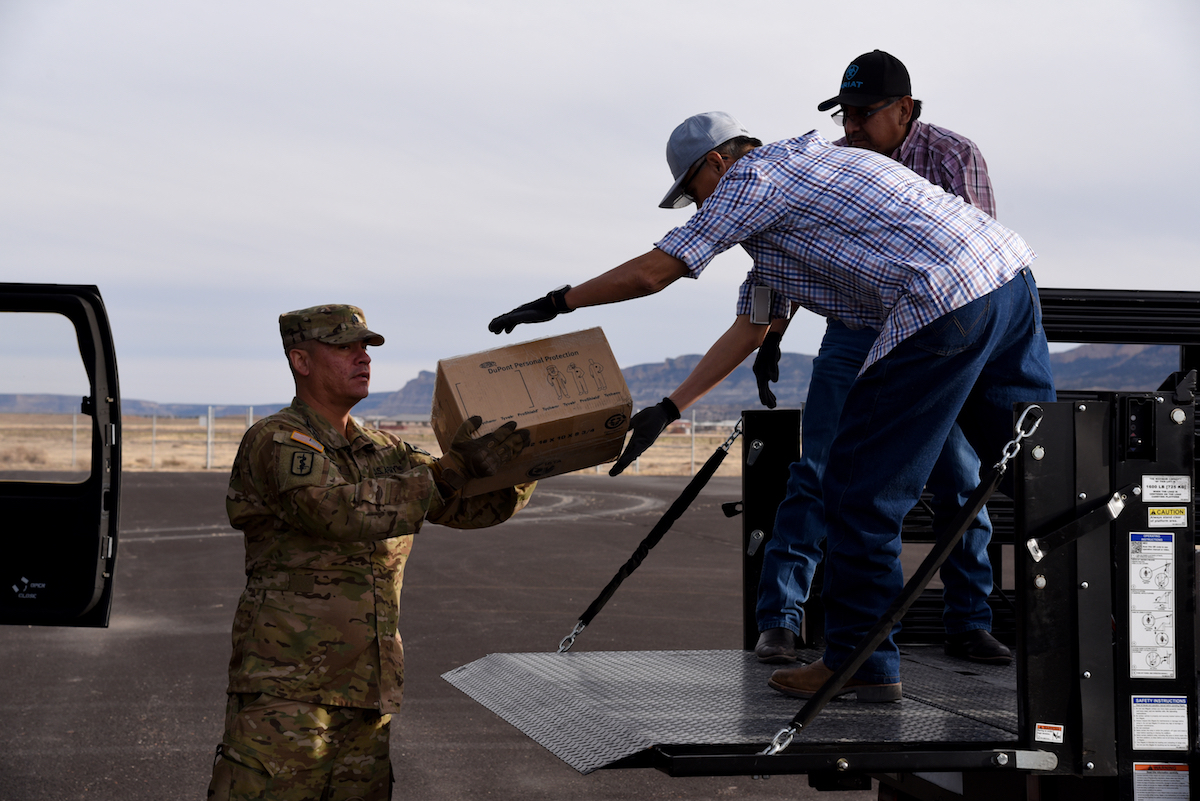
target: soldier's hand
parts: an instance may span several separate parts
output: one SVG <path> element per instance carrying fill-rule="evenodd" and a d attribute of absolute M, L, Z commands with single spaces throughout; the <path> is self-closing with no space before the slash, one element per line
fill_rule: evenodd
<path fill-rule="evenodd" d="M 518 307 L 507 313 L 496 317 L 489 324 L 488 329 L 495 334 L 510 333 L 518 324 L 546 322 L 555 318 L 559 314 L 568 313 L 573 310 L 568 308 L 565 299 L 565 294 L 572 288 L 569 284 L 549 293 L 544 297 Z"/>
<path fill-rule="evenodd" d="M 770 409 L 775 408 L 778 400 L 768 385 L 772 382 L 779 382 L 779 362 L 781 358 L 781 352 L 780 345 L 783 334 L 773 331 L 769 331 L 759 349 L 752 368 L 757 380 L 760 400 L 763 405 Z"/>
<path fill-rule="evenodd" d="M 658 405 L 641 410 L 630 419 L 630 430 L 632 434 L 623 452 L 609 472 L 609 476 L 616 476 L 650 447 L 666 428 L 671 423 L 680 418 L 680 411 L 669 398 L 665 398 Z"/>
<path fill-rule="evenodd" d="M 529 431 L 525 429 L 517 430 L 515 420 L 506 423 L 490 433 L 477 438 L 473 436 L 482 422 L 481 416 L 473 416 L 464 421 L 458 429 L 447 452 L 439 461 L 441 481 L 454 490 L 461 489 L 471 478 L 483 478 L 493 476 L 527 447 L 530 441 Z"/>

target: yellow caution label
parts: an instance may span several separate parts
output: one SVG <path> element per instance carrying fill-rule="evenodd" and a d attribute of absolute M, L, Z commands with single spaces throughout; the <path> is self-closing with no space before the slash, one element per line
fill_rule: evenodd
<path fill-rule="evenodd" d="M 1149 528 L 1187 528 L 1187 506 L 1177 506 L 1175 507 L 1147 507 L 1148 523 Z"/>

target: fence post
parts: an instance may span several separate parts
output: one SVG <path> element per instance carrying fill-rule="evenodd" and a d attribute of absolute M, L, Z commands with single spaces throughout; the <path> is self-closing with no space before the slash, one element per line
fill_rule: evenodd
<path fill-rule="evenodd" d="M 206 469 L 211 469 L 212 467 L 214 428 L 214 410 L 212 406 L 209 406 L 207 412 L 206 456 Z"/>
<path fill-rule="evenodd" d="M 690 475 L 695 476 L 695 462 L 696 458 L 695 451 L 695 437 L 696 419 L 695 410 L 693 407 L 691 418 L 691 462 Z"/>
<path fill-rule="evenodd" d="M 250 428 L 253 424 L 254 418 L 253 406 L 247 406 L 246 425 L 246 429 Z"/>
<path fill-rule="evenodd" d="M 152 415 L 151 448 L 150 467 L 152 471 L 156 469 L 156 424 L 157 416 L 155 411 Z"/>
<path fill-rule="evenodd" d="M 634 474 L 640 474 L 640 455 L 634 459 Z"/>

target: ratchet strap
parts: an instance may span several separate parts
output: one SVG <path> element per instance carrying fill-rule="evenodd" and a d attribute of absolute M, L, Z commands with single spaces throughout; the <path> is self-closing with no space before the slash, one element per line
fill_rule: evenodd
<path fill-rule="evenodd" d="M 777 733 L 769 746 L 761 754 L 774 756 L 789 746 L 797 732 L 811 723 L 822 710 L 843 688 L 845 684 L 865 663 L 925 589 L 1000 484 L 1010 459 L 1020 450 L 1020 441 L 1036 432 L 1041 420 L 1041 407 L 1031 404 L 1022 412 L 1015 426 L 1016 435 L 1005 447 L 1002 460 L 991 468 L 937 540 L 932 549 L 886 612 L 855 649 L 848 660 L 835 670 L 828 680 L 805 704 L 788 725 Z M 1028 432 L 1022 429 L 1026 419 L 1034 410 L 1038 411 Z"/>
<path fill-rule="evenodd" d="M 651 550 L 663 537 L 675 522 L 687 509 L 718 469 L 733 444 L 742 432 L 742 422 L 740 418 L 731 435 L 709 458 L 632 554 L 579 619 L 573 631 L 560 642 L 558 652 L 563 653 L 569 650 L 576 638 L 601 610 L 617 590 L 621 584 L 642 562 Z"/>

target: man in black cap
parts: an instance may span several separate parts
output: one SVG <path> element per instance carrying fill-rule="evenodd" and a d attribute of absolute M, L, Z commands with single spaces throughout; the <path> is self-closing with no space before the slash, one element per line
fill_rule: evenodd
<path fill-rule="evenodd" d="M 834 120 L 845 128 L 846 137 L 833 143 L 867 149 L 889 156 L 930 181 L 995 217 L 995 203 L 985 161 L 972 141 L 949 130 L 918 121 L 922 110 L 922 102 L 912 97 L 909 74 L 902 61 L 883 51 L 875 50 L 857 57 L 846 69 L 839 94 L 819 104 L 818 111 L 826 111 L 840 104 L 840 109 L 832 115 Z"/>
<path fill-rule="evenodd" d="M 755 653 L 764 662 L 785 663 L 795 660 L 795 643 L 815 568 L 821 559 L 825 528 L 820 482 L 845 398 L 879 333 L 871 328 L 852 330 L 831 317 L 813 370 L 805 408 L 803 457 L 791 467 L 787 497 L 778 510 L 774 534 L 765 551 L 756 613 L 761 634 Z M 902 61 L 888 53 L 876 49 L 853 60 L 844 72 L 839 94 L 817 105 L 820 112 L 841 105 L 832 118 L 845 128 L 846 136 L 833 144 L 867 149 L 889 157 L 994 217 L 994 199 L 985 161 L 974 143 L 954 132 L 919 121 L 921 102 L 912 98 L 910 76 Z M 947 653 L 974 661 L 1005 664 L 1012 658 L 1009 649 L 990 635 L 991 610 L 987 602 L 993 579 L 987 551 L 991 533 L 990 521 L 983 510 L 943 568 Z M 934 497 L 935 527 L 944 526 L 978 483 L 979 461 L 956 424 L 927 483 Z M 763 402 L 772 408 L 776 403 L 768 382 L 778 379 L 779 343 L 787 320 L 777 321 L 761 348 L 754 366 Z"/>

